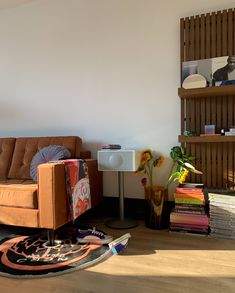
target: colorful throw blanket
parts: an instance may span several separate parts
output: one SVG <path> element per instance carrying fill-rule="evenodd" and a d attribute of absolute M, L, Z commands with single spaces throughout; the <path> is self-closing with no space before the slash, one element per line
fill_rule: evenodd
<path fill-rule="evenodd" d="M 68 217 L 69 221 L 74 220 L 86 211 L 91 208 L 90 188 L 89 181 L 88 173 L 88 169 L 87 165 L 85 161 L 81 159 L 67 159 L 59 161 L 65 165 L 66 181 L 67 192 L 68 202 Z"/>

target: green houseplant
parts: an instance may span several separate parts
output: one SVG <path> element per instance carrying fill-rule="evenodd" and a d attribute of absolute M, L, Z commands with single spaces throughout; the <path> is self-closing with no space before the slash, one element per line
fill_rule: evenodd
<path fill-rule="evenodd" d="M 192 164 L 192 162 L 195 158 L 191 156 L 186 154 L 184 148 L 179 146 L 175 146 L 171 149 L 170 156 L 172 158 L 173 162 L 168 181 L 168 185 L 172 182 L 179 181 L 177 182 L 181 184 L 184 183 L 186 179 L 190 172 L 192 172 L 198 174 L 202 174 L 202 172 L 196 169 Z"/>

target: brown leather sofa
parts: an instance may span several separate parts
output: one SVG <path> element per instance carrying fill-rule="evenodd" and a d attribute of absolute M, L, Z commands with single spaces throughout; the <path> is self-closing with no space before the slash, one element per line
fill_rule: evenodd
<path fill-rule="evenodd" d="M 102 201 L 102 173 L 98 172 L 97 161 L 90 158 L 90 151 L 82 151 L 82 141 L 80 137 L 76 136 L 61 136 L 59 137 L 39 137 L 5 138 L 0 138 L 0 224 L 30 227 L 45 228 L 52 232 L 68 222 L 67 213 L 66 184 L 65 186 L 65 172 L 63 164 L 53 163 L 47 163 L 39 165 L 38 170 L 38 183 L 33 182 L 30 176 L 30 165 L 33 157 L 39 149 L 49 145 L 61 145 L 67 148 L 70 152 L 73 158 L 81 158 L 86 160 L 88 167 L 88 173 L 90 181 L 91 197 L 92 208 L 96 206 Z"/>

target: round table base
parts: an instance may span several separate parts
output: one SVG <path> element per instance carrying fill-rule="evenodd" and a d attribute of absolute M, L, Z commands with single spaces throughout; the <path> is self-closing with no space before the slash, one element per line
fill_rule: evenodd
<path fill-rule="evenodd" d="M 125 229 L 132 228 L 137 226 L 137 221 L 133 219 L 127 218 L 126 218 L 123 220 L 116 218 L 112 218 L 114 219 L 107 220 L 105 223 L 105 225 L 111 228 L 121 229 Z"/>

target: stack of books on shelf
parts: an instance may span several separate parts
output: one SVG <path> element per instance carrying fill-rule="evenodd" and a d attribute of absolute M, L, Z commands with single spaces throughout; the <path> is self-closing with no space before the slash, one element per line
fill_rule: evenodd
<path fill-rule="evenodd" d="M 208 193 L 209 203 L 210 226 L 210 235 L 212 236 L 231 239 L 235 239 L 235 192 L 230 192 L 232 193 L 226 193 L 222 194 L 216 193 Z"/>
<path fill-rule="evenodd" d="M 225 136 L 235 136 L 235 127 L 233 126 L 229 129 L 230 130 L 225 132 Z"/>
<path fill-rule="evenodd" d="M 172 211 L 170 215 L 170 231 L 177 231 L 191 233 L 203 234 L 208 235 L 209 220 L 208 216 L 205 211 L 205 199 L 204 194 L 202 188 L 190 187 L 177 187 L 175 193 L 174 192 L 175 207 Z"/>

